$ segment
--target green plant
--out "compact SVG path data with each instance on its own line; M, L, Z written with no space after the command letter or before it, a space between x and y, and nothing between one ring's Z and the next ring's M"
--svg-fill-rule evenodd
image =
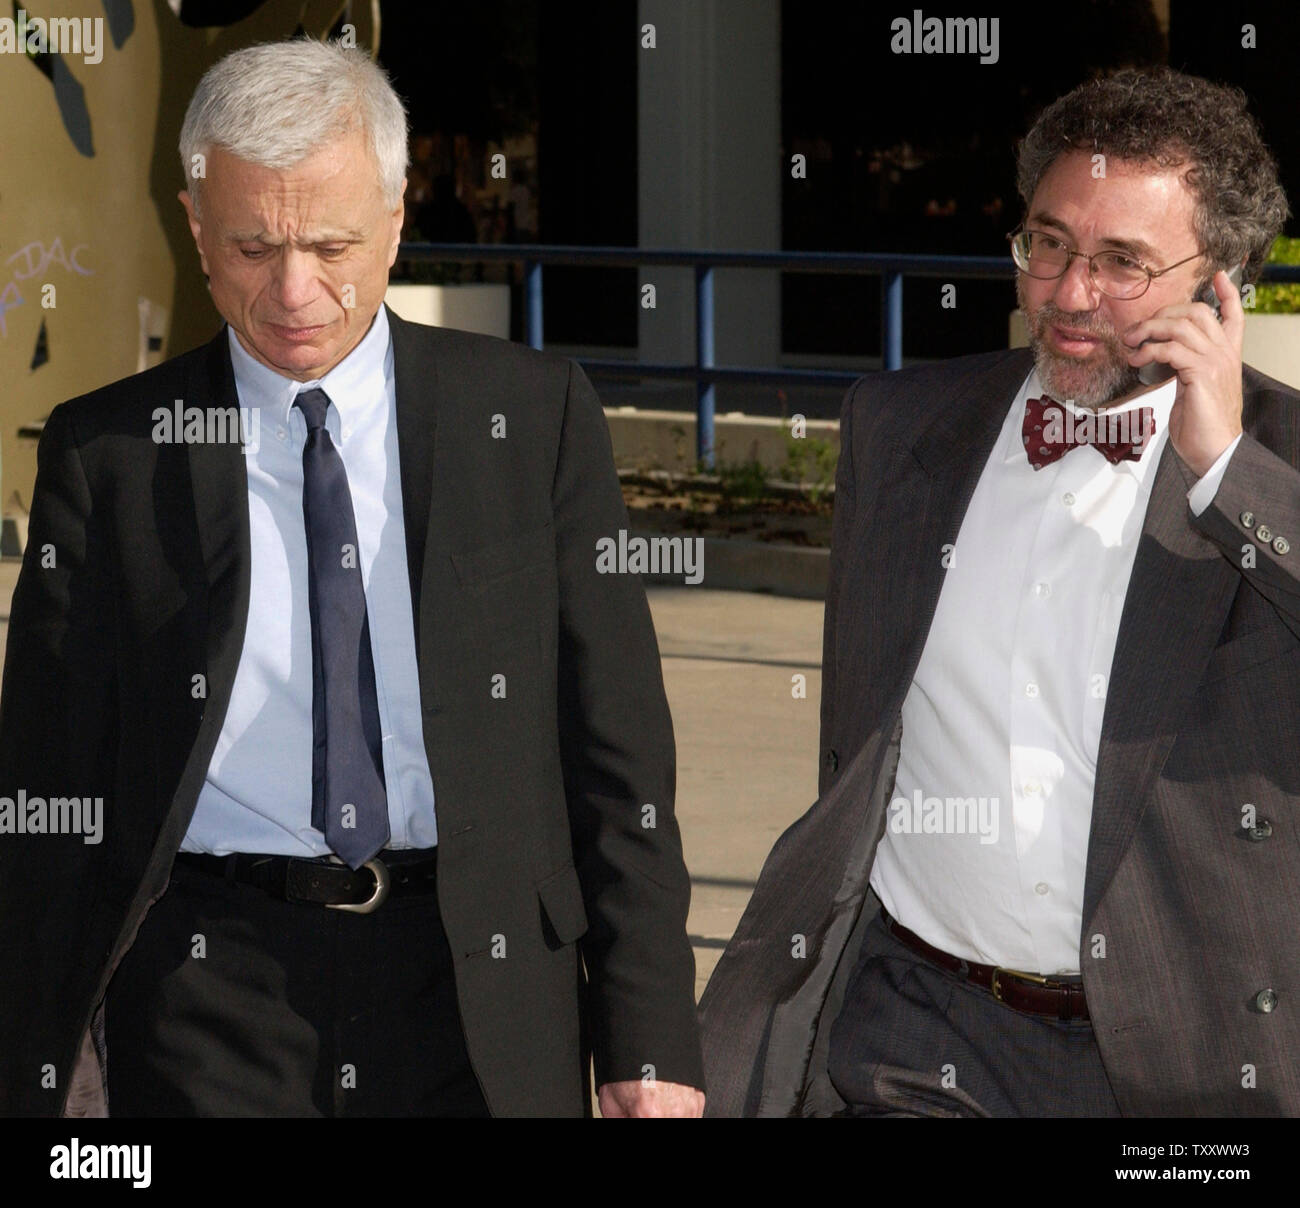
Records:
M786 433L786 461L779 471L780 478L784 481L806 484L808 497L815 504L823 500L834 481L838 454L834 443L826 438L805 436L798 438Z
M716 472L720 480L721 493L725 498L752 501L761 498L766 492L767 471L760 461L752 458L746 462L726 463L719 463Z
M1300 313L1300 283L1290 282L1279 282L1256 285L1254 313ZM1300 238L1280 236L1274 242L1267 259L1268 263L1293 265L1300 264Z

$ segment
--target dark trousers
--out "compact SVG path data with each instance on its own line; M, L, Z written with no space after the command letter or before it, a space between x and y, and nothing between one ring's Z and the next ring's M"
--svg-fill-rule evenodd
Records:
M849 1105L848 1115L947 1117L1119 1116L1091 1026L1087 1021L1067 1022L1020 1013L995 1000L992 994L929 962L894 938L877 913L865 932L860 956L847 984L841 1011L832 1028L828 1064L832 1084Z
M169 889L153 907L109 985L105 1006L109 1108L111 1116L485 1116L488 1112L467 1055L455 990L451 952L441 924L435 893L390 899L372 914L362 915L276 899L262 891L177 862Z

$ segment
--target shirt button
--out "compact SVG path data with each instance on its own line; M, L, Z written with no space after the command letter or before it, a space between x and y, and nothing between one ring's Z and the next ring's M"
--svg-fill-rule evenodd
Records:
M1290 547L1289 542L1285 537L1278 536L1273 541L1272 546L1275 552L1280 555L1284 555L1289 552Z
M1255 826L1247 829L1247 837L1252 841L1261 842L1270 837L1273 832L1272 822L1268 819L1260 818Z
M1036 699L1039 694L1039 687L1035 682L1030 682L1026 684L1024 689L1026 697L1030 699Z
M1035 781L1029 781L1023 786L1024 792L1028 795L1038 795L1041 791L1041 786L1039 782Z
M1258 540L1265 544L1269 544L1273 538L1272 530L1265 524L1261 524L1256 530L1255 534Z
M1040 882L1034 886L1036 895L1044 896L1049 893L1049 887L1045 882Z
M1267 988L1258 992L1254 1000L1255 1008L1263 1013L1270 1013L1275 1009L1278 1003L1278 996L1272 988Z
M287 430L281 427L276 429L276 439L282 442L288 439L288 435Z
M1243 511L1240 516L1240 520L1243 526L1248 529L1253 528L1255 519L1253 512L1249 511Z
M1062 502L1067 506L1073 506L1076 501L1075 495L1071 492L1067 492L1062 497Z
M1049 597L1051 593L1051 587L1049 583L1045 582L1039 582L1034 584L1033 591L1036 597L1045 599Z
M344 427L341 431L341 436L345 441L349 439L352 433L352 429L349 427Z

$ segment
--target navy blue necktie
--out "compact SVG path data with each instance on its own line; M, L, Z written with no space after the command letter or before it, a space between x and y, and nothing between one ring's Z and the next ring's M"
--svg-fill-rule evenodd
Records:
M324 834L328 846L355 870L387 843L389 831L375 675L353 507L344 464L324 424L331 399L318 388L300 392L294 400L306 419L308 434L303 456L303 507L307 541L313 662L313 772L312 825Z

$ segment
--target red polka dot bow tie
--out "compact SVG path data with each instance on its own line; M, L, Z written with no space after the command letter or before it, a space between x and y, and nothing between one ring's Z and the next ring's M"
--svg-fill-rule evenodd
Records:
M1027 399L1022 429L1024 446L1031 465L1035 472L1059 460L1072 448L1083 445L1092 445L1114 465L1126 460L1139 460L1155 430L1153 407L1145 406L1115 413L1084 411L1076 414L1051 397Z

